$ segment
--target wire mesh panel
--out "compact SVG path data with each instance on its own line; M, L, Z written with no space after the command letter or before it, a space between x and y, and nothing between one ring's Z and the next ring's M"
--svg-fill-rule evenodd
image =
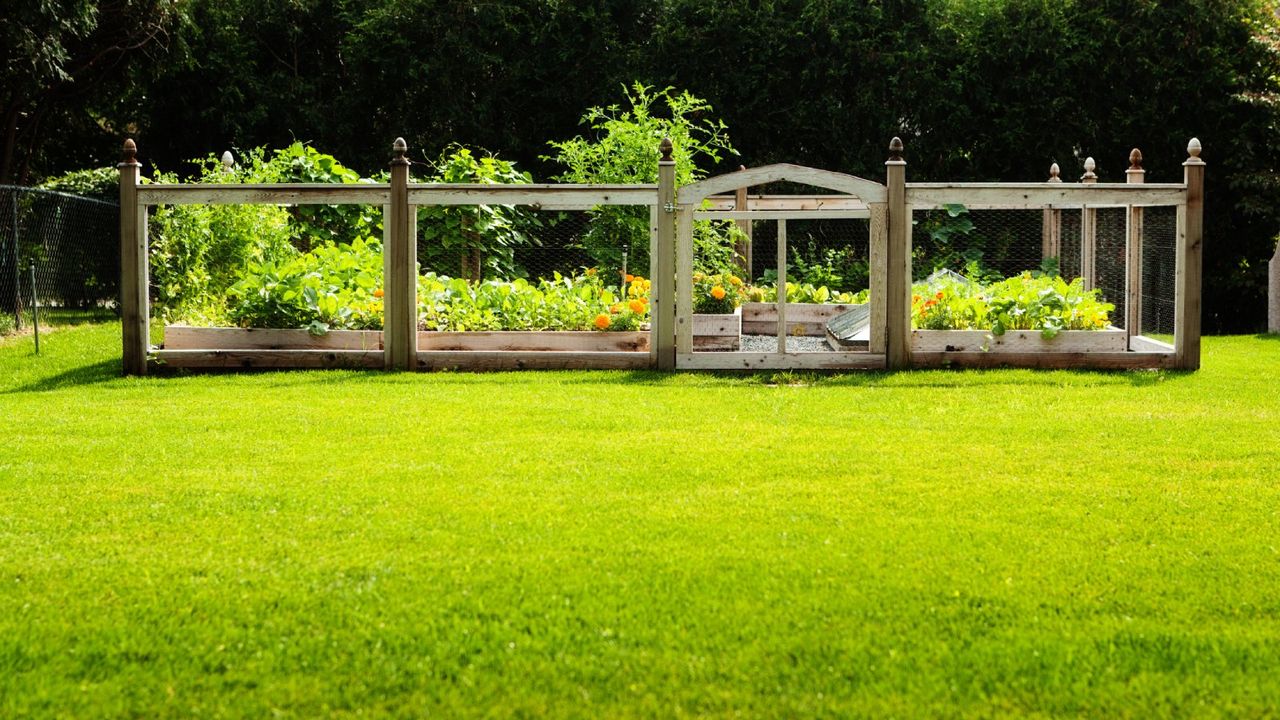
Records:
M1172 207L1154 207L1144 209L1143 219L1142 250L1141 328L1139 334L1150 336L1170 342L1174 332L1176 277L1177 208Z
M1126 321L1127 272L1127 222L1128 210L1124 208L1097 208L1096 212L1095 231L1095 253L1093 287L1097 289L1102 300L1113 305L1114 309L1110 314L1110 326L1123 328Z
M985 279L1009 277L1025 271L1038 271L1046 267L1043 249L1045 214L1040 210L969 210L960 206L942 210L920 211L913 213L912 245L913 251L913 275L918 281L941 269ZM1064 216L1061 236L1064 256L1070 243L1070 228Z
M30 323L33 299L38 299L42 318L64 322L100 316L111 316L118 295L119 255L118 231L119 211L116 204L96 199L24 187L0 186L0 318L0 328L10 325L22 326Z

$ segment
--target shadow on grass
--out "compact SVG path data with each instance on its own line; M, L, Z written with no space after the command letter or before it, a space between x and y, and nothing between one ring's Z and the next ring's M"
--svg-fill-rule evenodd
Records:
M89 386L117 380L121 377L121 361L117 359L111 359L72 368L57 374L45 377L1 391L0 394L16 394L48 391L68 388Z
M1265 341L1276 341L1280 342L1280 333L1261 333L1256 335L1255 334L1255 339Z

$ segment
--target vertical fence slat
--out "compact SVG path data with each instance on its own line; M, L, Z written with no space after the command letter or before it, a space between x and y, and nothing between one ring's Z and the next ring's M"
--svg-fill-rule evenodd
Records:
M1096 233L1097 209L1084 206L1081 212L1081 274L1084 290L1093 290L1096 286L1096 248L1097 244ZM1085 172L1081 179L1081 184L1096 184L1097 176L1094 171L1096 166L1093 157L1087 157L1084 163Z
M1143 208L1130 206L1127 213L1126 276L1125 332L1129 338L1142 334L1142 304ZM1130 168L1125 172L1128 184L1144 184L1145 172L1142 167L1142 156L1140 150L1136 148L1130 152Z
M1042 227L1042 261L1051 258L1060 261L1061 253L1061 210L1051 207L1046 207L1043 212ZM1055 162L1050 166L1048 183L1061 183L1059 164Z
M786 320L787 298L787 223L785 219L777 219L777 301L776 301L778 353L785 354L787 350L787 329Z
M752 272L752 238L753 232L752 221L748 219L742 219L735 221L737 228L744 236L735 243L735 254L744 279L750 281ZM745 187L738 189L735 194L735 202L734 209L738 211L746 211L750 209L749 188ZM740 166L739 171L746 171L745 166Z
M869 289L870 317L868 347L869 353L880 354L885 353L886 309L885 299L887 295L887 252L888 236L887 203L874 203L869 206L870 213L869 232L869 258L870 272Z
M1200 364L1203 215L1205 164L1200 158L1202 144L1193 137L1188 146L1189 159L1184 163L1184 175L1187 188L1186 203L1179 208L1176 283L1175 318L1175 366L1187 370L1199 369Z
M125 375L145 375L149 345L147 267L146 210L137 206L137 188L140 164L136 161L137 149L133 139L124 142L122 160L118 166L120 182L121 312L122 323L123 371Z
M671 370L675 369L676 335L675 317L676 301L674 284L676 275L675 250L675 163L672 157L672 144L669 138L664 138L660 146L661 158L658 163L657 230L654 237L655 248L651 251L656 257L651 284L651 325L652 333L651 346L658 370Z
M910 342L911 241L910 232L911 222L910 211L906 203L905 181L906 163L903 159L903 143L896 136L890 143L890 157L886 164L886 182L888 197L888 240L886 256L885 329L887 368L899 369L908 367L911 361Z

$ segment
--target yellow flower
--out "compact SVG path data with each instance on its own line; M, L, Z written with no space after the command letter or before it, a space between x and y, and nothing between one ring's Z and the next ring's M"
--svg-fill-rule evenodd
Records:
M740 278L734 275L730 275L728 279L730 284L736 287L742 286L743 282Z
M651 284L650 280L646 279L643 284L645 290L651 289L650 288Z
M699 272L695 272L693 275L693 280L696 282L702 281L706 277L703 273Z
M639 300L634 299L629 302L628 305L632 312L638 314L644 312L645 308L644 303Z
M717 285L712 288L710 292L711 296L717 300L722 300L726 295L725 289L721 286Z
M606 314L602 313L597 315L593 322L596 328L603 330L608 328L610 324L610 317Z

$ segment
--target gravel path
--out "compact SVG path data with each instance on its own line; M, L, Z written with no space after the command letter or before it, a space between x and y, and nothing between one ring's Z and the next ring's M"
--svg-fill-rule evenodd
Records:
M787 352L828 352L833 351L824 337L791 336L787 338ZM772 335L741 335L741 352L777 352L777 337Z

